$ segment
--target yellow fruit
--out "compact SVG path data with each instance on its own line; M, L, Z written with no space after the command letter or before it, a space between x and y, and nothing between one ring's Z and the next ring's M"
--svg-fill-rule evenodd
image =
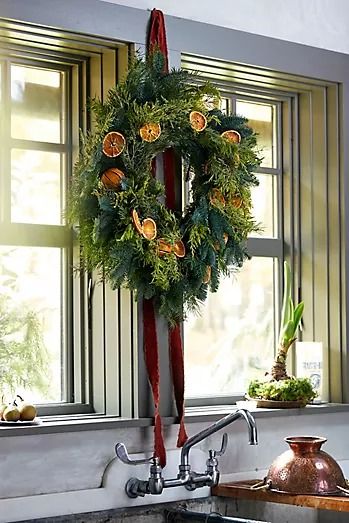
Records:
M102 150L105 155L112 158L119 156L123 151L125 147L126 143L125 137L120 133L115 131L111 131L104 137Z
M13 405L9 405L9 407L8 405L4 411L3 416L3 417L5 421L10 421L15 422L19 420L20 418L20 413L17 407Z
M139 133L142 139L143 140L147 142L152 142L158 139L161 134L161 128L160 124L156 123L149 123L147 124L146 124L140 128Z
M173 250L175 255L179 258L183 258L185 255L186 251L185 246L182 240L177 240L174 246Z
M220 135L227 140L232 143L240 143L241 141L241 137L240 133L234 130L227 130Z
M207 124L207 120L205 116L201 112L197 111L192 111L189 116L190 123L192 128L198 132L202 131L206 128Z
M23 421L32 421L36 417L37 411L34 405L23 403L19 406L20 420Z
M135 227L138 233L141 234L143 233L143 228L137 212L134 208L132 211L132 219Z
M157 228L156 224L154 220L150 218L146 218L142 223L142 234L146 239L151 240L155 239L155 238L157 234Z
M172 246L167 242L163 239L158 239L158 251L159 255L170 254L172 250Z
M37 411L35 406L29 403L26 403L23 398L19 395L17 394L16 398L18 398L19 398L20 402L18 406L18 400L16 399L14 403L18 408L20 415L20 420L23 421L31 421L36 417Z
M125 176L123 172L115 167L111 168L110 168L103 172L101 179L102 184L108 189L113 190L118 190L120 187Z

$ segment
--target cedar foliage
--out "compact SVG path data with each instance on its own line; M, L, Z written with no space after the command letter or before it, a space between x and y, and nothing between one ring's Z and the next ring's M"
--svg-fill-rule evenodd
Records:
M256 148L256 135L242 116L226 116L218 109L208 110L205 98L220 100L216 89L207 83L202 86L193 85L192 73L174 69L167 73L163 73L164 59L160 52L155 52L146 60L135 58L124 81L110 91L104 103L96 99L91 101L90 106L95 118L94 132L82 136L81 153L75 168L75 173L68 211L70 224L77 224L85 270L98 269L114 288L124 286L136 292L138 298L153 298L158 311L171 322L182 321L188 310L197 309L206 297L208 289L217 290L221 276L241 266L247 255L245 244L248 234L258 229L251 213L250 188L258 183L254 172L260 161ZM185 176L191 178L191 202L183 213L170 211L163 204L164 188L151 174L151 161L169 146L173 148L177 157L181 158ZM126 147L120 156L112 159L104 155L102 149L103 138L109 131L119 131L126 138ZM131 213L135 208L141 220L151 218L157 223L157 238L150 241L138 233L132 222ZM117 167L126 174L121 189L117 191L106 189L100 181L101 174L110 167ZM159 255L157 241L160 237L173 246L178 239L184 242L186 250L185 258L177 258L173 253ZM149 143L141 140L138 129L148 123L160 123L161 135L156 141ZM191 111L199 111L206 116L208 124L205 130L198 132L191 127L189 116ZM238 131L242 137L241 144L231 143L219 135L229 128ZM224 197L225 205L210 199L212 189L218 189ZM208 266L211 266L211 279L207 285L202 282ZM237 195L243 202L238 209L231 201Z
M17 392L18 388L34 390L46 396L49 392L50 379L49 364L49 357L43 341L41 324L36 314L24 307L18 307L8 294L3 291L0 295L0 388L4 396L11 397Z

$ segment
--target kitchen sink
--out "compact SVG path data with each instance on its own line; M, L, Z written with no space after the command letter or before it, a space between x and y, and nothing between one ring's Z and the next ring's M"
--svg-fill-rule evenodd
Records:
M185 521L212 523L271 523L269 522L252 519L249 519L234 517L223 516L217 512L213 512L209 513L192 511L188 510L166 510L165 513L166 517L166 521L175 523Z

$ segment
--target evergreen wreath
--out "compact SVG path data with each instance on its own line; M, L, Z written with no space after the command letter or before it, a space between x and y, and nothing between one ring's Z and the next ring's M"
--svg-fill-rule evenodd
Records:
M206 298L208 290L217 291L220 277L241 266L247 255L246 240L249 233L258 229L251 213L251 186L259 184L254 172L260 161L256 148L256 136L244 117L224 114L218 109L219 93L211 84L195 85L191 72L174 69L164 74L164 58L161 52L155 51L145 60L135 56L125 80L110 91L104 103L96 99L90 102L95 118L95 131L81 136L82 144L80 156L75 168L68 212L69 222L78 226L84 269L91 270L97 269L113 288L124 286L136 292L137 298L154 299L155 309L172 323L183 320L187 312L197 308ZM183 212L169 210L163 202L164 186L152 175L152 160L167 148L172 148L180 161L184 178L191 179L191 201Z

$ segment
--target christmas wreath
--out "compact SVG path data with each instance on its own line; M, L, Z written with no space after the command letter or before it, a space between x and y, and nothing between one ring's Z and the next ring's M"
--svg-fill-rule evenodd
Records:
M220 277L241 266L247 255L245 244L248 234L257 228L251 212L251 186L258 184L254 172L260 161L256 148L256 136L244 117L224 115L218 108L219 94L210 84L196 85L190 72L179 70L164 71L164 55L155 51L146 60L136 57L130 67L125 81L110 90L106 101L92 100L91 107L95 117L94 131L83 136L80 156L75 168L69 208L69 221L78 225L84 268L89 270L98 269L113 288L124 286L136 292L137 297L153 300L157 311L174 324L183 319L187 311L194 309L205 300L209 289L214 292L218 288ZM164 185L154 177L152 167L155 157L168 148L173 149L181 176L190 182L190 200L183 212L168 209L163 201Z

